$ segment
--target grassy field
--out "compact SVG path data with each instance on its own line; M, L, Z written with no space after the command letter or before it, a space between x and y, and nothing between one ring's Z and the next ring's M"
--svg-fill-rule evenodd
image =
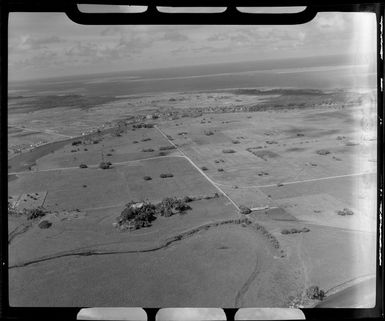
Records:
M130 99L130 103L138 102L136 111L188 109L199 102L205 101L204 109L215 103L225 106L237 103L250 107L257 94L261 109L257 112L214 112L175 117L170 111L170 116L147 120L158 127L138 128L128 125L117 135L116 131L103 132L84 139L73 139L44 146L11 159L9 170L9 201L25 204L19 208L42 205L51 212L39 221L29 221L24 217L9 217L11 304L32 306L117 305L178 306L261 306L265 307L302 306L312 303L305 296L308 287L315 285L326 291L338 285L374 273L376 216L375 197L376 179L376 117L373 105L343 105L337 93L327 97L335 99L332 104L320 93L303 94L290 92L285 103L285 92L272 92L268 95L247 91L167 94ZM148 227L128 232L119 232L113 225L127 202L159 202L166 197L212 196L216 193L218 197L191 202L191 210L169 217L159 217ZM62 133L69 133L76 123L86 128L87 121L98 123L103 119L102 106L95 107L95 118L76 121L65 113ZM204 225L225 220L235 220L247 216L253 224L248 227L238 224L210 227ZM127 107L127 99L114 102L115 117L122 116ZM245 216L236 209L243 204L254 211ZM41 220L47 220L53 224L47 228L38 227ZM102 170L98 165L102 162L111 162L110 168ZM178 240L171 245L161 246L169 237ZM353 215L338 215L343 210L352 211ZM266 107L269 103L277 105L276 111ZM188 238L177 238L184 233L191 233ZM59 117L57 108L48 111ZM257 232L249 227L262 225ZM12 135L21 134L13 127ZM13 121L24 116L15 114ZM34 111L36 118L41 111Z
M84 209L105 206L113 206L117 204L124 204L131 200L142 201L147 199L151 201L159 201L165 197L171 197L176 196L180 197L187 196L212 195L217 191L184 157L168 157L135 162L128 165L116 165L109 169L103 170L98 168L74 169L47 171L42 171L34 173L20 174L18 179L9 183L9 194L32 193L43 190L47 191L47 196L44 205L47 209L55 210L60 209ZM171 173L175 176L169 178L160 178L161 173ZM152 176L152 181L144 181L143 176Z
M124 206L116 206L108 208L76 211L60 211L47 215L44 219L54 223L50 229L40 229L35 222L28 230L14 238L10 244L10 261L12 265L35 260L47 256L54 257L59 253L75 252L79 250L108 249L138 250L156 246L168 238L198 226L214 222L239 218L232 206L226 203L224 198L198 201L191 203L192 209L185 214L177 215L167 218L160 217L155 220L150 227L130 232L120 233L112 226ZM11 218L9 228L13 230L19 225L32 223L22 219Z
M109 161L115 163L154 157L159 156L160 150L158 148L170 145L164 137L160 136L158 132L154 129L148 128L141 128L143 129L127 130L117 137L113 134L97 137L91 140L84 140L78 139L84 143L75 146L69 145L52 153L40 158L36 163L36 169L46 169L62 167L76 167L83 163L89 165L96 165L103 160ZM169 155L172 150L165 153Z
M269 254L262 239L250 231L241 227L224 227L203 232L178 244L156 252L146 253L80 257L69 257L10 271L12 283L10 291L10 305L15 306L143 306L234 306L237 293L255 268L255 256L259 257L265 271ZM279 298L272 305L281 305ZM62 281L66 280L64 287Z
M376 145L374 127L367 128L360 117L363 112L361 108L345 109L294 110L289 112L268 112L229 114L215 114L194 119L189 122L175 121L161 127L167 135L171 136L176 144L199 166L207 168L205 173L239 203L245 203L249 206L258 206L254 200L260 200L260 207L270 201L265 197L270 195L272 199L283 196L277 195L287 192L293 195L306 194L314 188L320 192L333 189L333 193L344 199L355 198L365 183L355 179L354 175L362 173L376 173ZM275 185L313 180L311 184L302 183L277 189ZM330 181L316 180L337 176L346 176L345 179ZM234 153L223 152L229 149ZM374 180L369 176L369 183ZM368 189L374 188L372 184Z

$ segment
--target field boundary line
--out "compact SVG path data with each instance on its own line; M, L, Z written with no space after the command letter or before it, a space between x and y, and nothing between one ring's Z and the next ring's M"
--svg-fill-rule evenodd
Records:
M218 186L217 185L214 181L205 174L181 149L169 139L165 133L157 126L155 124L154 128L155 128L160 132L162 136L166 138L170 144L174 146L193 166L207 179L210 183L228 199L237 210L238 211L240 211L240 209L238 205Z
M113 205L109 205L96 207L84 208L80 210L82 211L87 211L100 210L114 208L120 207L124 206L127 202L123 202Z
M41 172L58 171L70 170L79 169L79 165L75 167L66 167L52 168L32 171L12 172L8 173L8 175L29 174L37 173ZM125 161L121 162L112 163L112 165L120 166L121 165L126 165L132 163L150 160L164 158L178 157L183 158L186 156L180 155L166 155L164 156L159 156L141 159ZM99 164L91 164L93 165L88 165L88 168L98 168Z
M284 186L287 185L304 183L317 181L324 180L334 179L348 177L366 175L368 175L377 174L368 172L366 173L355 173L343 175L332 176L319 178L304 180L300 181L286 182L272 184L264 185L241 186L238 186L238 188L242 189L254 188L275 187L276 187L281 184ZM219 183L215 183L218 185L228 187L232 187L232 185L223 184Z

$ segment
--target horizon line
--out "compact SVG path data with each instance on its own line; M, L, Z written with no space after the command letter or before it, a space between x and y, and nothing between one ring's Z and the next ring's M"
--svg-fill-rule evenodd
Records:
M10 80L8 74L8 84L13 84L27 82L37 80L41 81L50 80L56 80L74 77L85 77L101 75L114 74L123 74L129 72L139 72L155 70L164 70L176 68L180 68L187 67L185 68L193 67L223 65L227 65L240 63L253 63L267 61L278 61L291 60L312 58L317 59L317 58L338 57L349 57L353 54L349 53L347 54L321 55L319 56L303 56L284 58L278 58L262 59L252 60L234 61L210 63L185 65L177 65L164 67L148 68L133 69L129 69L122 71L114 71L98 72L84 73L86 74L79 73L68 75L45 77L39 77L23 79L14 80Z

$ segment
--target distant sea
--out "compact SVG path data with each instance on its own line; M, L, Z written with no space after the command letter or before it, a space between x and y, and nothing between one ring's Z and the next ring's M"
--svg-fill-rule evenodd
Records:
M342 56L329 56L323 57L302 58L231 63L178 67L159 69L120 72L86 75L69 76L58 78L42 79L9 83L9 96L61 95L76 94L88 96L99 96L117 97L129 95L139 95L163 92L174 92L216 90L231 88L307 88L326 90L331 89L376 88L376 71L374 67L363 64L352 64L352 60Z

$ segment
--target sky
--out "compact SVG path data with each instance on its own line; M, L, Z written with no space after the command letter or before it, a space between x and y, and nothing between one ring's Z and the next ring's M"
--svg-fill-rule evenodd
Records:
M204 25L192 26L187 25L167 26L138 25L134 26L88 26L75 24L63 13L11 13L9 21L9 77L10 81L120 71L216 63L247 61L329 55L349 55L355 59L367 59L375 53L376 34L375 15L371 13L330 13L318 13L312 21L302 25L280 26L211 26ZM118 11L128 11L123 7L119 7Z

